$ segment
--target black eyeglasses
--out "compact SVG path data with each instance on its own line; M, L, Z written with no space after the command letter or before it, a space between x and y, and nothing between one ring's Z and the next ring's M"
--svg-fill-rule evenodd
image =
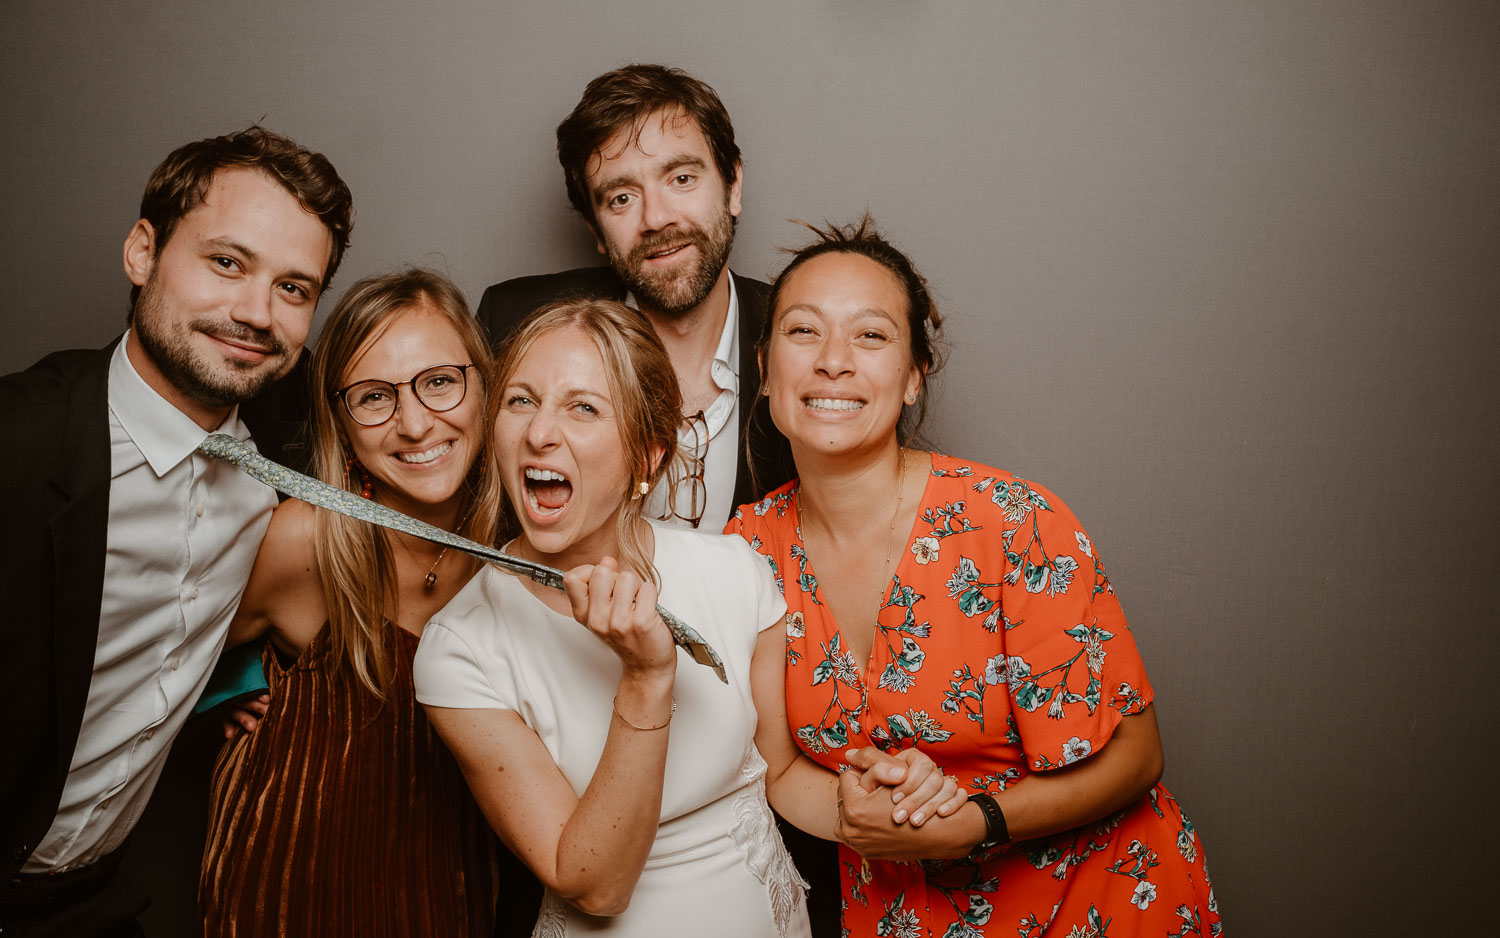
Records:
M439 413L452 410L464 400L466 393L466 372L473 364L442 364L425 369L408 381L394 383L382 380L369 380L358 382L331 393L329 397L341 399L352 419L361 426L378 426L388 421L396 412L399 400L398 388L409 385L415 399L430 411Z

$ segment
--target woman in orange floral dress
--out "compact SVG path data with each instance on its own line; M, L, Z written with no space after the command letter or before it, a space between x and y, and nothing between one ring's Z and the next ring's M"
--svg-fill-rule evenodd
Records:
M829 229L796 255L773 286L770 317L761 344L770 416L791 443L800 478L736 512L729 526L769 560L788 603L786 717L803 750L835 772L848 748L869 743L891 752L917 747L973 793L962 811L915 828L891 823L890 793L847 772L839 828L845 935L948 938L985 935L1108 937L1220 935L1219 915L1196 831L1159 780L1162 761L1150 683L1110 582L1084 527L1052 492L1000 469L905 447L905 424L919 419L922 384L935 367L931 341L939 323L921 276L866 220L857 226ZM919 864L887 860L915 855L930 857Z

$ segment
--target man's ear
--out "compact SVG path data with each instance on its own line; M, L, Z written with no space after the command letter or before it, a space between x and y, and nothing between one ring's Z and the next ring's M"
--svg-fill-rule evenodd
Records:
M737 160L734 166L734 177L729 186L728 197L728 205L730 213L733 217L738 217L742 208L741 200L742 184L742 163Z
M135 223L124 242L123 251L123 266L128 278L137 287L144 286L154 268L156 257L156 234L151 223L142 218Z
M589 230L595 240L596 249L599 254L603 256L608 256L607 248L597 223L591 219L586 221Z

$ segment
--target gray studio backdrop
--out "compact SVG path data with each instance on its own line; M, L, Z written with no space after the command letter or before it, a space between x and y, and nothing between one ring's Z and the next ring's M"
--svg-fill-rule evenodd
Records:
M1200 828L1231 935L1409 935L1443 933L1480 920L1497 868L1495 652L1500 386L1492 360L1500 343L1500 9L1491 3L1337 2L759 2L401 3L7 0L0 44L4 290L0 372L22 368L51 348L103 344L122 328L127 292L119 251L151 167L177 143L262 122L330 155L356 193L357 229L333 295L359 276L411 261L447 270L474 299L492 281L592 262L593 245L566 207L551 134L592 75L632 60L675 63L713 83L729 106L745 153L745 205L733 266L764 277L799 234L786 218L851 219L867 209L925 267L947 316L951 361L941 376L929 435L938 447L1012 469L1054 488L1075 508L1100 546L1150 668L1167 753L1165 779ZM158 895L147 922L158 935L188 934L201 822L201 776L157 800L133 848L132 868Z

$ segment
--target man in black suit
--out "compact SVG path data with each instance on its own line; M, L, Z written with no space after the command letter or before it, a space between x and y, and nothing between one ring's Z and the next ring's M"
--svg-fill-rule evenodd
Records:
M127 332L104 349L56 352L26 371L0 378L0 432L18 455L0 466L0 503L5 505L0 591L7 603L0 670L0 705L9 716L0 746L0 820L4 829L0 930L4 935L133 935L148 897L116 872L123 849L221 647L276 498L231 466L194 452L207 433L255 434L263 450L287 460L300 394L289 373L299 362L316 303L340 264L353 218L350 193L327 159L259 126L243 132L186 144L157 166L142 198L141 215L124 242L124 268L133 286Z
M791 477L794 468L783 436L769 432L755 347L768 313L769 285L728 271L727 262L741 205L742 163L727 110L711 87L679 70L657 65L630 65L596 77L557 131L557 148L570 202L586 222L609 266L507 280L485 290L477 314L497 347L528 314L552 301L574 297L620 300L636 307L651 322L669 354L682 387L685 417L702 411L703 421L690 421L678 438L682 447L703 460L703 487L681 486L670 501L662 491L652 494L655 513L717 533L737 505L753 501ZM782 833L803 875L810 882L809 909L815 936L840 934L837 849L782 822ZM510 907L521 908L525 899L518 896Z
M729 117L713 88L679 70L656 65L632 65L598 76L557 131L557 147L570 202L587 224L609 265L509 280L486 289L476 314L497 346L527 314L552 301L575 297L621 300L637 308L654 326L673 362L683 392L685 417L702 411L703 422L683 428L682 445L703 458L703 487L683 484L670 504L663 493L653 493L656 513L720 531L735 506L754 500L790 477L790 458L783 445L767 443L774 434L751 439L747 461L745 438L761 381L754 346L767 314L768 284L729 272L727 264L741 202L742 164Z

